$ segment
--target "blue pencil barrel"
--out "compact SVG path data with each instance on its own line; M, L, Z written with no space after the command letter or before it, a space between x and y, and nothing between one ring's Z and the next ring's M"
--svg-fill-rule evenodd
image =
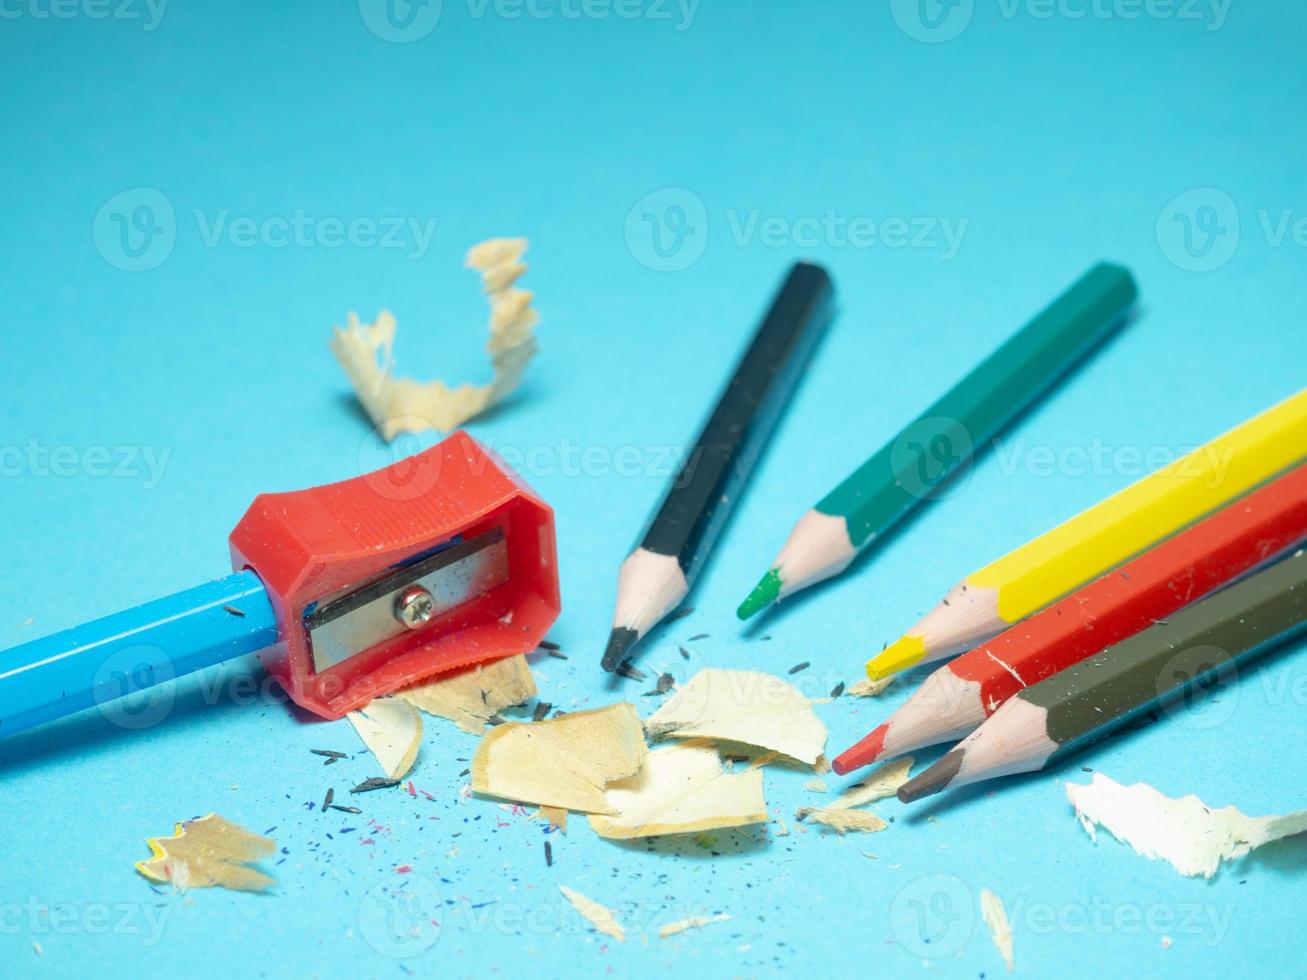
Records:
M254 572L245 571L31 642L0 653L0 739L13 734L90 707L107 705L117 699L219 663L271 646L277 638L277 621L266 591Z

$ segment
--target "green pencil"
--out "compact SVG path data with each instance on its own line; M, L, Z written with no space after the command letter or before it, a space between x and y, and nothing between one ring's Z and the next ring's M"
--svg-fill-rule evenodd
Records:
M1060 379L1075 363L1122 324L1138 293L1130 272L1121 266L1099 263L865 463L800 519L772 566L737 610L740 619L747 619L777 600L843 571L860 551L879 538L972 456L974 448L988 441Z

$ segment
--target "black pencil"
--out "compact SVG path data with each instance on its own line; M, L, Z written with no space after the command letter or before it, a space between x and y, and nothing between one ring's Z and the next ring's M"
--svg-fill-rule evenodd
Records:
M1152 627L1017 693L970 735L936 763L897 790L901 801L910 802L945 789L1009 774L1034 771L1202 685L1230 672L1234 666L1285 642L1307 629L1307 554L1301 552L1195 604Z
M810 263L796 263L792 269L673 483L639 544L620 567L614 625L601 663L605 671L615 670L640 638L684 600L780 415L832 313L834 288L825 269Z

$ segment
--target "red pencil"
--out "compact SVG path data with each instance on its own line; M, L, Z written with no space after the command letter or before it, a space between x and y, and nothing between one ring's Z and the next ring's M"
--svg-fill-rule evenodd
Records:
M1018 691L1087 658L1163 619L1307 537L1307 464L1302 464L1221 510L935 671L891 718L832 762L839 775L926 745L957 739L974 729Z

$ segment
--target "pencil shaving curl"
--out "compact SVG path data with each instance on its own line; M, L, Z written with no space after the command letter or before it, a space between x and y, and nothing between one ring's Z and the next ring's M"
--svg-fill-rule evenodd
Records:
M608 784L639 772L647 754L642 727L632 705L624 702L611 706L532 723L505 723L487 733L478 746L472 761L472 787L475 792L524 803L560 808L585 813L614 813L603 792Z
M874 770L869 776L852 785L826 808L832 810L854 808L895 795L898 789L908 781L910 771L914 763L914 757L906 756L883 765Z
M705 738L771 750L810 766L819 765L827 736L825 727L812 710L812 703L797 688L780 678L757 671L737 671L709 668L698 673L666 703L646 721L645 726L652 737Z
M1239 859L1258 847L1283 838L1307 832L1307 809L1281 816L1248 817L1233 806L1213 809L1193 794L1173 800L1143 782L1126 787L1097 772L1089 784L1067 783L1066 791L1081 824L1092 839L1096 839L1096 827L1100 825L1144 857L1168 861L1181 875L1211 878L1223 862Z
M439 379L424 383L394 376L393 349L397 326L394 316L384 309L373 324L363 324L352 311L345 327L334 326L330 347L349 378L362 406L387 442L402 433L434 429L446 433L495 405L517 388L537 348L533 333L539 317L531 305L532 294L513 285L527 267L520 259L527 247L527 239L492 239L471 248L467 255L466 266L480 271L490 307L490 337L487 348L495 375L491 383L481 386L465 384L452 388Z
M248 866L275 853L276 843L269 838L255 834L217 814L211 814L203 818L177 823L173 836L152 838L147 841L152 851L152 857L135 865L140 874L155 881L171 883L180 893L192 888L219 887L242 891L262 891L274 883L274 878Z
M980 891L980 904L982 917L991 935L993 941L1004 961L1009 973L1014 970L1014 938L1003 902L995 893L986 888Z
M704 832L767 822L768 817L763 792L763 769L753 767L739 774L725 772L715 749L707 746L684 744L650 752L638 774L610 785L604 796L612 812L608 815L591 815L588 819L593 830L602 838L623 839Z
M601 933L609 936L620 942L625 942L625 931L610 908L565 885L558 885L559 890L574 908Z
M849 831L872 833L884 830L889 824L872 812L847 809L819 808L804 807L796 811L796 818L801 821L809 820L828 827L842 836Z
M524 654L444 675L397 692L397 696L428 714L448 719L464 731L476 735L484 733L489 719L503 709L522 704L538 693Z
M422 739L423 727L420 715L414 706L398 697L377 698L362 708L348 713L347 717L365 745L372 753L388 778L399 779L407 774L416 760Z

